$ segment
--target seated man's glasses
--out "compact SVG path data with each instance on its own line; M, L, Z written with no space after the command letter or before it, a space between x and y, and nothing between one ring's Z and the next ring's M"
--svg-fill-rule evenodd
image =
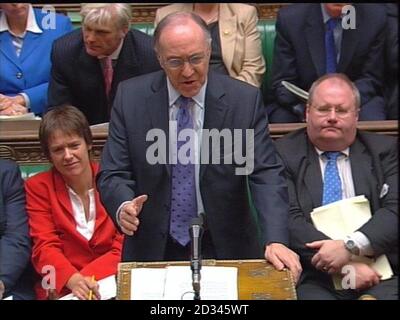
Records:
M205 58L205 54L195 54L197 55L193 55L186 59L178 58L172 58L165 61L165 64L168 68L173 69L178 69L182 68L187 61L190 65L195 66L199 65L203 62Z
M332 110L336 110L335 111L336 116L341 117L345 117L352 113L357 111L357 109L347 109L343 107L339 106L334 107L332 106L327 105L325 106L313 106L313 107L318 115L322 116L326 116L330 114L331 114Z

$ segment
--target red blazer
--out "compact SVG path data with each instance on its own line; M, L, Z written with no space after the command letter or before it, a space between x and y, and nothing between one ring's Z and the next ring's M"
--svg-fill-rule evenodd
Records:
M98 191L95 192L96 208L96 217L94 233L90 241L77 232L75 222L72 211L72 207L65 183L62 177L55 168L48 171L38 174L27 180L25 184L27 199L27 210L29 218L30 232L33 241L32 258L33 265L39 275L46 278L45 284L50 282L50 274L46 266L55 266L55 288L58 295L63 295L70 292L65 286L70 277L77 271L86 276L95 276L97 280L104 278L117 272L117 265L121 259L121 250L123 237L116 229L101 203L99 199ZM42 287L40 280L36 285L37 299L47 299L47 293ZM98 164L92 163L93 176L97 174Z

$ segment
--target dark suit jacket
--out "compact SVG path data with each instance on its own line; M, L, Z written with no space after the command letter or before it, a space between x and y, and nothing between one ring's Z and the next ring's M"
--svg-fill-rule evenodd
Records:
M384 94L387 111L387 119L398 119L399 107L399 64L398 60L399 52L399 34L398 30L399 26L398 5L397 3L387 3L382 5L384 5L387 11L388 16L385 37L385 73Z
M324 40L325 30L320 4L299 4L291 5L281 9L278 13L276 25L276 36L273 59L272 76L272 91L273 99L283 107L290 107L301 101L280 84L282 80L288 81L308 91L314 81L326 73L325 50L325 44ZM338 72L346 74L355 84L361 93L361 106L374 97L382 95L383 71L383 48L386 19L386 12L382 5L366 4L353 4L356 12L356 29L343 30L340 59L338 65Z
M350 146L350 157L352 173L356 195L365 195L370 202L372 218L359 229L370 241L376 256L386 254L394 267L393 271L397 270L398 262L398 176L397 139L391 137L358 131L356 141ZM276 141L277 148L285 164L289 188L290 208L289 228L290 232L290 242L292 247L301 257L305 268L311 268L310 261L315 251L305 248L305 243L329 238L317 230L311 223L310 212L315 208L321 206L323 182L317 153L309 141L306 134L305 129L300 129ZM389 191L383 198L379 198L382 187L385 182L389 187Z
M131 29L126 36L116 66L114 67L113 80L109 100L107 101L101 65L98 59L87 54L84 44L81 28L61 38L54 43L51 56L52 63L51 76L49 87L49 102L50 108L62 104L69 103L79 108L85 115L91 125L98 123L109 122L110 111L117 87L120 82L132 77L152 72L160 69L153 47L153 38L137 30Z
M31 243L29 235L27 215L25 209L25 197L23 181L19 170L16 164L10 161L4 160L0 160L0 278L3 282L6 290L4 296L14 295L14 299L30 299L34 298L32 283L32 279L27 278L31 253Z
M235 175L236 164L218 164L200 165L200 188L207 218L207 223L216 251L217 258L233 259L261 257L263 253L257 234L260 227L262 244L273 242L287 243L287 191L281 163L276 155L275 149L266 129L267 119L263 109L261 94L257 88L226 76L209 73L205 102L204 129L254 129L255 139L255 155L254 172L248 176ZM169 228L171 185L170 166L163 164L150 165L146 159L146 150L154 141L146 141L146 135L149 130L155 128L168 132L168 92L164 72L157 72L151 74L131 79L120 84L113 108L108 138L102 154L101 170L98 176L97 182L102 201L115 222L115 215L121 203L142 194L148 194L149 198L140 214L140 227L133 237L126 236L123 251L123 260L163 260ZM258 214L258 222L250 211L247 192L247 179Z

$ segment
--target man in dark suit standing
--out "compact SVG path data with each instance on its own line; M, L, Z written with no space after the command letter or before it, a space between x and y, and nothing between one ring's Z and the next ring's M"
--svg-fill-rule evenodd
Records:
M259 89L226 76L208 72L211 47L211 37L203 20L192 13L175 13L166 17L159 23L155 32L155 48L163 71L128 80L120 84L113 107L108 139L103 150L101 168L97 180L102 201L117 226L126 234L123 250L123 261L188 260L190 255L188 230L191 219L201 213L205 212L206 230L203 239L203 254L204 258L228 259L265 258L280 270L285 266L291 270L296 281L301 271L298 256L288 248L287 215L287 191L282 167L267 131L267 122ZM244 141L248 162L254 162L248 172L239 176L242 163L236 158L232 162L232 148L229 153L225 143L234 147L236 152L237 143L224 139L224 147L206 139L204 134L212 129L225 132L228 136L235 128L241 142L247 133L246 129L254 134L254 139ZM257 218L251 213L247 193L248 185L258 214ZM151 149L155 146L151 141L156 141L158 151L153 156L168 161L153 161ZM182 147L189 145L190 160L184 161L187 154ZM202 133L202 138L185 140L187 134L199 138ZM159 137L154 139L155 129Z
M85 4L81 11L82 19L82 29L77 30L61 38L54 43L51 57L52 61L51 80L49 86L49 106L53 107L65 104L71 104L79 108L85 115L91 125L109 121L111 108L117 87L120 82L129 78L158 70L160 67L154 54L152 37L134 29L130 30L131 8L129 4L114 3L96 4Z
M352 10L343 15L342 10L344 3L307 4L289 5L278 12L276 27L276 35L273 59L271 92L270 97L274 102L268 101L267 109L270 122L300 122L304 116L304 103L295 95L290 92L280 83L284 80L290 82L307 91L311 88L312 83L324 74L336 72L346 74L355 84L360 92L361 100L361 108L358 120L385 120L386 116L382 90L383 80L383 53L386 23L386 12L384 6L377 4L367 4L355 3L351 5Z
M27 300L36 298L33 291L33 273L30 267L31 245L29 234L27 215L25 209L25 196L22 178L17 165L11 161L5 160L0 160L0 299L11 296L16 300Z
M387 256L396 275L398 270L398 160L397 138L359 131L357 127L360 98L356 86L343 74L324 75L311 86L306 112L307 128L298 130L275 142L285 164L289 189L290 209L289 225L291 246L300 256L304 270L297 289L298 299L354 299L363 294L370 294L379 299L397 299L397 276L387 280L381 280L379 274L365 263L358 263L351 260L352 255L378 257L383 254ZM344 239L334 240L316 229L311 221L310 214L313 209L337 200L353 197L359 195L364 195L369 201L372 218L353 233ZM334 289L330 275L342 273L346 264L352 266L356 277L354 290L338 291ZM331 189L336 186L335 179L338 183L336 189Z

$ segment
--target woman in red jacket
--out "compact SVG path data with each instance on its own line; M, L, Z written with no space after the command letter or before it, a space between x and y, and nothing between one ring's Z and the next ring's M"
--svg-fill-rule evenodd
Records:
M100 202L95 182L95 177L98 170L98 164L90 161L90 151L92 147L92 135L86 118L77 108L70 106L63 106L50 111L44 116L39 129L39 136L42 149L54 167L48 171L38 174L26 181L27 209L29 217L30 233L33 240L32 261L37 272L44 278L36 284L37 299L44 299L54 297L59 297L71 292L80 299L88 299L92 290L94 299L100 299L97 283L93 281L93 277L97 280L116 274L121 255L122 236L117 230Z

